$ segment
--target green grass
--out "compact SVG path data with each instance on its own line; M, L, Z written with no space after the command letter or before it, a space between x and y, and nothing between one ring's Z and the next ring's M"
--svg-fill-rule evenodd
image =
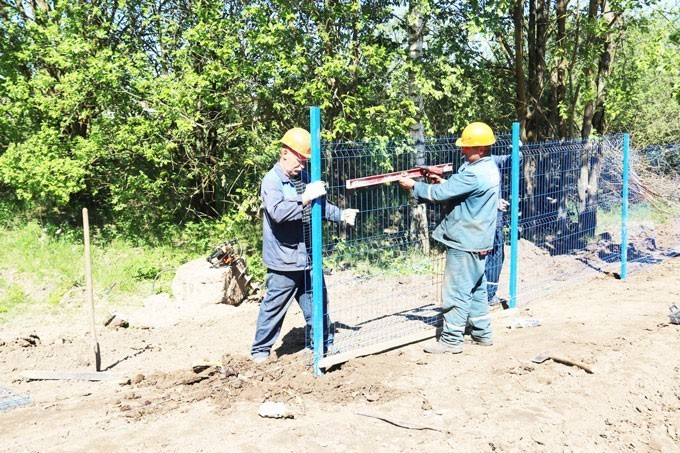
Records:
M665 225L675 220L680 213L680 205L666 200L661 206L655 206L649 203L630 203L628 210L628 222L633 223L651 222L661 225ZM622 211L621 205L617 205L608 210L599 209L597 215L598 223L596 233L597 235L609 229L611 225L618 225L620 228Z
M0 281L0 320L2 318L14 310L18 310L22 305L28 301L29 297L21 288L20 286L12 284L8 284L4 281Z
M85 285L85 263L82 230L75 229L65 233L58 230L52 234L35 221L22 226L3 229L0 239L0 322L6 322L14 315L30 307L51 310L68 308L70 298L82 293L71 291ZM94 291L97 297L106 296L109 303L115 306L134 298L139 300L153 293L169 292L174 270L182 264L199 256L185 247L161 246L135 246L120 239L101 244L95 232L91 236L91 254Z
M380 275L415 275L430 274L434 271L433 258L427 256L419 249L413 246L404 250L397 244L392 244L387 241L370 243L360 246L349 246L344 242L340 241L335 246L333 253L324 258L324 266L342 270L351 270L360 276L379 274Z

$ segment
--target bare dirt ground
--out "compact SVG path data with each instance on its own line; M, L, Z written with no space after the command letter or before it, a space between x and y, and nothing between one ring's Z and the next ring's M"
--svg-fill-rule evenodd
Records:
M92 371L94 358L87 316L25 316L0 328L0 386L31 399L29 406L0 411L0 450L13 451L341 451L680 451L680 326L669 324L669 305L680 304L680 258L675 257L630 275L625 282L602 274L563 291L520 307L515 316L540 318L540 327L508 329L513 317L506 312L494 312L495 344L492 348L467 346L461 355L431 356L422 352L422 341L379 354L355 359L316 378L310 370L308 357L303 353L302 317L298 309L291 309L276 349L279 358L256 366L247 359L258 310L256 303L231 306L186 306L167 299L148 300L144 308L119 309L131 327L112 329L101 325L109 308L98 305L97 326L103 368L126 374L122 381L25 380L20 377L25 370ZM262 402L285 402L292 418L265 418L257 415ZM530 360L545 351L586 364L594 373L550 360L538 365Z

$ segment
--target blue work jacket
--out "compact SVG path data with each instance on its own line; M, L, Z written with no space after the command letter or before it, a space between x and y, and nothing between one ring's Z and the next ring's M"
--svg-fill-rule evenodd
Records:
M441 184L428 184L417 182L414 187L414 195L425 200L436 202L447 202L443 219L433 233L433 238L449 247L460 250L474 252L480 252L488 250L493 247L497 214L498 198L500 181L499 172L494 162L489 155L471 163L466 162L458 169L458 173L454 174Z
M308 268L308 251L305 243L304 232L305 226L302 221L303 207L301 195L297 193L296 188L284 171L279 161L263 178L261 188L261 198L264 208L262 259L267 268L279 271L291 271L304 270ZM323 217L336 222L340 222L341 216L341 209L327 202L326 197L323 197L322 209ZM310 180L307 172L301 171L301 179L306 185ZM312 234L308 224L306 228L308 234Z

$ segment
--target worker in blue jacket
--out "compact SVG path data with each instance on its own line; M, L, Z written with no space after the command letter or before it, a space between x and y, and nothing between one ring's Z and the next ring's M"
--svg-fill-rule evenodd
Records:
M311 339L312 302L310 265L311 257L311 236L310 231L311 201L323 197L322 210L324 219L353 226L358 210L354 209L341 210L325 200L326 189L323 181L310 182L310 177L304 169L310 156L311 140L309 132L300 128L294 128L287 131L282 138L280 159L262 180L261 198L264 209L262 259L267 269L266 284L267 290L259 311L255 338L251 348L251 355L254 362L263 362L268 359L272 347L280 333L287 310L294 299L300 304ZM324 315L324 351L333 343L329 317ZM323 313L327 313L327 296L324 282L323 287Z
M490 146L496 142L492 129L484 123L476 122L468 125L455 145L462 148L465 161L457 171L446 180L434 175L429 176L435 184L427 184L405 177L398 181L403 188L412 189L416 197L434 202L447 202L443 219L433 232L433 238L446 246L446 261L442 289L443 328L439 340L425 347L424 352L436 354L450 353L454 354L461 353L465 332L471 333L471 343L491 347L493 334L490 320L485 271L486 256L493 247L496 224L500 179L498 170L490 155Z

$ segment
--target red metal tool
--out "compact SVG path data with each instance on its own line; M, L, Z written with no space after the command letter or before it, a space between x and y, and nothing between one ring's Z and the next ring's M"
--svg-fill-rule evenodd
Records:
M347 190L378 185L399 180L400 178L405 177L415 178L425 176L431 174L440 176L445 173L452 172L453 170L453 163L430 166L421 166L403 171L393 172L380 175L376 175L360 178L350 179L346 181L346 186Z

